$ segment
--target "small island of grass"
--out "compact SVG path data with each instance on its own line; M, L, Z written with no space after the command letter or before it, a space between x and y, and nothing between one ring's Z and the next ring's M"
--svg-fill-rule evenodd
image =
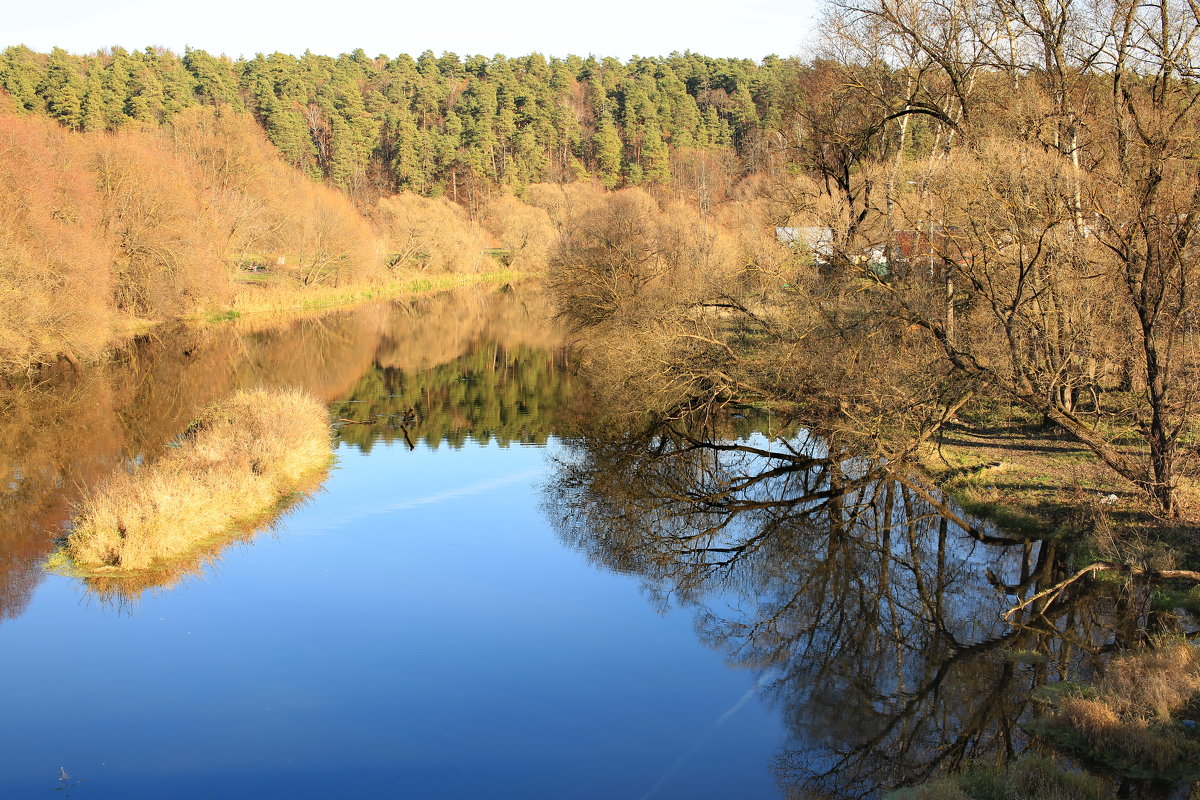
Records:
M78 571L89 574L118 573L132 574L190 556L278 508L332 463L330 427L326 408L317 400L295 391L258 390L237 392L210 408L181 435L169 453L151 464L116 473L79 503L64 549Z

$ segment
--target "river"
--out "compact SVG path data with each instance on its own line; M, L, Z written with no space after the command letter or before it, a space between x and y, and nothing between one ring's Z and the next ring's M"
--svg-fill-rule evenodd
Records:
M792 796L870 796L970 758L1023 749L1022 721L1038 685L1090 670L1085 656L1121 634L1111 601L1081 597L1050 618L1009 626L1000 614L1013 600L997 586L1050 580L1053 544L1010 541L988 526L939 514L917 486L880 478L872 466L801 430L768 437L770 422L734 413L702 440L596 434L586 388L537 291L508 287L382 303L300 319L252 320L161 331L128 344L100 368L49 368L33 382L11 380L0 397L0 645L3 655L0 797L25 798L60 791L78 798L770 798ZM204 406L235 388L300 386L329 403L336 430L336 466L322 486L279 519L189 566L133 582L84 580L44 567L80 493L113 471L155 458Z

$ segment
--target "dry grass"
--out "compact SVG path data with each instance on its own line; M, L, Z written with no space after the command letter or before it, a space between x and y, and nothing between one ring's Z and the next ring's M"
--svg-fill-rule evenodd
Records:
M324 310L367 301L438 292L479 283L505 283L524 277L525 273L509 268L485 272L465 273L427 273L411 272L397 273L388 281L354 283L342 286L317 286L301 287L289 281L244 289L237 293L229 307L211 307L198 317L212 321L223 321L247 314L280 314L284 320L295 319L298 313Z
M268 511L244 523L240 522L228 531L200 542L181 556L155 562L152 566L134 571L113 569L82 570L72 563L62 550L57 551L45 564L45 569L51 572L80 578L90 594L109 604L119 607L133 606L146 593L173 589L186 579L203 575L212 565L217 564L231 547L251 542L256 535L274 524L282 516L303 505L325 478L324 470L315 473L297 488L296 493Z
M1200 699L1200 651L1190 643L1179 641L1162 641L1153 646L1114 658L1108 665L1101 680L1089 689L1068 695L1058 701L1055 712L1039 726L1047 736L1130 777L1181 778L1200 775L1200 738L1177 722L1177 718Z
M210 409L182 435L176 448L153 464L118 473L80 502L65 550L77 567L84 571L125 572L162 568L162 564L204 548L216 537L232 535L239 525L269 512L299 489L305 480L331 464L330 433L327 411L319 401L297 392L259 390L238 392Z
M976 766L959 775L900 790L888 796L886 800L1098 800L1111 794L1105 781L1095 776L1069 768L1064 764L1047 756L1029 753L1003 767L993 766Z

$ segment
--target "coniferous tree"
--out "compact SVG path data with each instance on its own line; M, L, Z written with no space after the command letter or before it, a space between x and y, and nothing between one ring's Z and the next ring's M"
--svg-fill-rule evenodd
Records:
M596 152L597 170L598 176L605 187L611 189L619 185L622 165L622 144L610 115L606 109L601 115L598 122L593 144Z
M672 152L693 149L734 149L752 171L785 156L767 133L784 130L790 106L783 88L798 75L796 60L770 58L762 63L674 53L664 58L546 58L537 53L519 58L423 54L373 59L360 50L334 58L307 53L299 57L278 53L236 61L188 48L181 58L165 50L149 48L131 53L119 48L84 59L56 50L45 56L18 46L0 53L0 85L23 110L46 114L77 130L117 129L133 120L151 126L167 124L185 108L201 104L252 112L289 164L343 188L373 186L373 192L402 188L432 194L447 192L459 201L506 186L518 190L534 182L578 180L594 174L605 185L669 182ZM911 144L921 137L919 120L908 139Z
M3 54L3 78L2 85L5 91L17 101L21 108L28 111L39 111L45 108L44 102L37 90L42 78L42 67L36 63L33 51L22 45L6 48Z
M82 127L82 105L84 86L81 78L67 53L59 48L55 48L48 59L42 79L37 88L37 94L42 98L49 114L67 127L78 130Z
M105 129L107 122L105 112L104 88L102 83L100 70L93 65L84 84L80 114L80 128L86 132L100 131Z

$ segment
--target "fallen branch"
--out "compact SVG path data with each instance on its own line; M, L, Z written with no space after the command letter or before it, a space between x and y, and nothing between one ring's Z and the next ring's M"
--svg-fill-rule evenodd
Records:
M1188 570L1157 570L1117 564L1110 562L1094 562L1076 572L1071 576L1049 588L1037 593L1005 612L1002 617L1007 620L1015 613L1029 606L1041 598L1051 596L1046 605L1048 607L1070 585L1084 576L1101 571L1116 571L1134 575L1148 575L1157 579L1182 579L1200 582L1200 572Z

